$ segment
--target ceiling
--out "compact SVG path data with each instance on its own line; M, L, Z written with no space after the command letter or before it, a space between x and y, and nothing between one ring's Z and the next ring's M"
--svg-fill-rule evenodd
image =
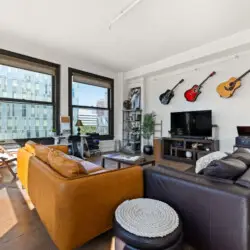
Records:
M112 26L110 31L108 27L111 20L134 0L6 0L0 0L1 7L0 24L0 37L2 32L8 32L17 36L48 47L60 49L73 55L78 55L84 59L104 65L116 71L127 71L148 64L202 45L250 28L250 0L244 0L149 0L143 0L125 16Z

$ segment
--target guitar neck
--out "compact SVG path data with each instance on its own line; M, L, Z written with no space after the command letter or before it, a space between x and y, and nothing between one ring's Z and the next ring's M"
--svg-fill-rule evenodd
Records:
M211 77L216 74L216 72L212 72L199 86L199 90L207 80Z
M239 81L249 73L250 73L250 70L247 71L235 80L237 81L235 82Z
M172 89L171 91L174 91L176 87L184 81L184 79L181 79Z

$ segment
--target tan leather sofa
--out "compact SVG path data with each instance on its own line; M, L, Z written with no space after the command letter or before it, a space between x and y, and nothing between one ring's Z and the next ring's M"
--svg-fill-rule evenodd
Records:
M80 174L76 176L66 178L57 171L50 165L46 163L46 159L41 160L36 154L35 150L32 151L33 146L21 148L18 153L18 176L22 184L28 191L29 196L35 207L50 236L56 245L61 250L71 250L82 245L88 241L112 228L112 222L115 210L119 204L125 200L142 197L143 193L143 179L141 167L136 166L117 170L108 171L99 167L87 174ZM56 146L56 149L60 149L66 153L67 147L63 146Z

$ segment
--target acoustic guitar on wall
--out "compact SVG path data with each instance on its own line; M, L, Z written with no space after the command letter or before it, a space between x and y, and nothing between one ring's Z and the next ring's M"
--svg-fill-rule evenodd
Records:
M239 87L241 87L241 79L249 73L250 73L250 70L249 70L244 73L244 74L237 78L233 77L232 76L229 80L218 85L216 90L219 95L224 98L230 98Z
M204 83L210 78L216 74L216 72L214 71L199 85L194 85L191 89L187 90L184 94L184 98L185 97L187 101L191 102L195 102L198 97L201 93L200 89L201 89Z
M171 90L169 89L165 91L167 92L162 93L159 97L160 102L164 105L165 105L169 104L171 100L174 96L174 91L176 87L184 81L184 79L181 79Z

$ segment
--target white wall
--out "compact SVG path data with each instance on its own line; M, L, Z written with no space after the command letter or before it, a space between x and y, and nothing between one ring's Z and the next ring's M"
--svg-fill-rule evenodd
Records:
M196 64L205 62L208 60L213 60L229 55L227 54L240 53L238 52L249 50L250 46L250 30L245 30L240 32L239 32L232 35L203 45L166 58L148 65L144 65L136 69L129 71L124 74L125 79L128 80L132 78L140 77L153 74L153 73L162 71L166 72L168 70L170 71L179 68L181 68Z
M191 68L182 69L181 71L172 72L165 74L157 75L146 78L144 82L145 88L145 112L155 111L157 114L157 119L163 120L163 136L168 136L168 132L170 128L170 113L178 111L200 110L211 109L213 113L213 124L217 124L219 128L220 149L224 151L231 151L234 144L235 136L237 136L236 125L250 125L250 114L249 110L250 106L250 74L242 80L242 87L236 91L234 97L227 99L220 98L216 91L217 85L233 76L237 77L250 68L250 52L245 52L237 57L230 57L220 61L209 62L203 65L196 65ZM212 78L209 79L202 89L202 94L200 95L195 103L189 103L184 98L184 92L195 84L198 84L208 76L212 71L216 71L217 74ZM162 105L159 100L159 95L175 85L182 77L186 81L176 89L175 96L169 105Z

